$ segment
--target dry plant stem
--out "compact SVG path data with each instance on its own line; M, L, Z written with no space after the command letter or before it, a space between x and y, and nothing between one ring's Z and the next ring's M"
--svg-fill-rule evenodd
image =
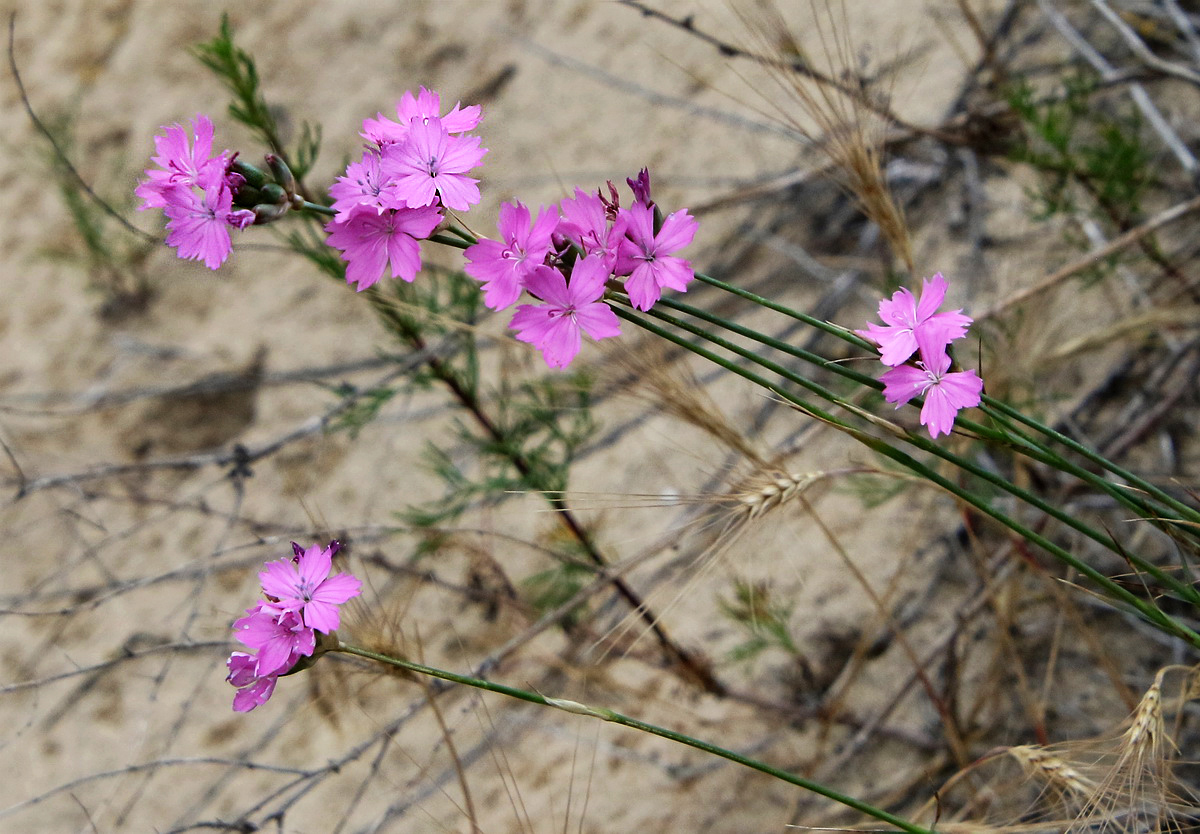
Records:
M1092 4L1118 32L1132 52L1149 67L1160 72L1186 81L1194 85L1200 86L1200 74L1184 66L1166 61L1156 56L1131 27L1103 0L1090 0Z
M129 232L147 242L158 243L160 238L133 225L95 192L79 173L61 147L53 134L36 114L30 101L19 71L15 55L15 21L17 12L13 11L9 16L8 33L8 61L24 110L36 129L50 144L55 154L78 185L98 207Z
M429 707L435 718L453 765L454 769L463 797L465 814L470 822L472 832L479 832L478 819L472 796L463 766L451 733L441 709L437 703L435 695L426 678L420 678L420 683Z
M1188 174L1194 176L1200 164L1173 129L1142 86L1136 83L1130 85L1130 93L1136 105L1151 126L1171 151ZM1074 28L1064 15L1053 6L1049 0L1037 0L1040 10L1063 37L1101 76L1104 81L1111 81L1120 76L1119 72Z
M799 57L769 57L752 52L697 28L690 16L678 18L652 8L638 0L618 0L621 4L636 10L646 17L657 19L686 32L713 47L724 57L746 59L768 68L800 76L847 97L866 110L903 129L914 134L930 136L949 143L957 143L957 137L935 128L928 128L915 125L903 119L883 103L865 94L860 87L845 82L821 72Z
M898 644L908 659L920 684L941 720L947 743L953 756L959 767L964 767L970 762L966 744L956 724L953 713L946 700L937 692L906 635L888 611L884 601L875 590L838 539L806 497L801 494L799 500L826 540L834 549L859 584L870 598L882 620L892 632Z
M935 484L1075 569L1101 587L1111 599L1124 603L1166 633L1179 637L1200 649L1200 634L1085 563L1065 549L993 506L987 499L967 490L884 440L852 426L779 385L713 352L651 322L629 309L618 306L613 308L618 316L656 335L669 340L779 396L803 411L845 432L866 446ZM923 450L951 460L962 468L1083 532L1103 544L1106 538L1075 519L991 472L950 454L936 444L909 433L904 438ZM714 344L753 361L761 367L819 394L824 389L776 363L766 360L750 351L695 329L691 330ZM687 330L688 324L668 315L651 311L649 315ZM1113 543L1111 548L1126 558L1133 558ZM835 405L843 402L829 394Z
M341 642L336 650L423 675L507 696L518 700L559 709L572 714L596 718L679 743L752 769L826 797L912 834L934 834L931 831L866 803L795 774L777 768L727 749L666 728L644 722L605 708L593 707L573 701L549 698L536 693L479 678L470 677L392 657Z
M311 418L293 430L256 448L249 448L237 443L232 449L126 464L112 464L97 466L78 472L46 476L30 479L21 474L14 500L19 500L37 491L132 473L148 472L155 470L192 470L214 465L234 467L234 472L243 472L247 466L273 454L289 444L313 435L325 432L336 418L354 406L361 394L345 398L319 417ZM385 385L438 355L440 348L434 347L413 354L405 358L396 369L389 372L375 385Z
M685 674L713 695L725 695L728 689L716 678L708 662L681 647L668 633L658 617L623 578L612 577L612 585L647 625L663 648L674 660ZM431 373L444 384L458 402L473 418L492 440L505 449L506 456L521 476L528 479L532 476L532 466L518 451L508 448L505 435L485 411L473 392L464 387L454 373L436 356L431 356L425 362ZM606 570L608 562L562 495L543 493L543 497L555 511L558 518L574 539L578 542L597 569ZM403 336L415 350L424 352L426 348L423 337L394 312L379 293L372 289L366 293L376 312Z
M1083 257L1051 273L1037 283L1015 293L977 316L977 320L993 318L1026 301L1056 286L1065 280L1132 245L1161 228L1200 209L1200 197L1194 197L1186 201L1177 204L1153 216L1146 221L1115 238L1104 246L1092 251Z

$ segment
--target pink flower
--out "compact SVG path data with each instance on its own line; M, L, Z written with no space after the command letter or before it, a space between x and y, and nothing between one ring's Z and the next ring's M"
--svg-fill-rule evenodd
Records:
M247 615L234 622L234 637L248 647L258 651L258 665L256 670L259 675L281 674L291 668L301 656L311 656L315 648L315 633L313 629L304 625L299 614L293 610L283 609L261 601L247 611Z
M885 372L880 379L885 384L884 393L885 399L899 407L920 394L926 398L920 415L920 423L927 428L933 438L950 433L959 410L980 405L983 383L974 370L948 373L951 361L943 346L931 355L923 346L920 351L921 359L917 366L902 365Z
M340 215L359 205L373 207L380 214L383 210L379 192L388 184L381 174L381 159L379 153L369 149L364 153L360 162L349 164L344 175L338 177L334 185L329 188L329 192L335 201L331 206Z
M330 233L326 243L343 251L342 259L348 262L346 276L348 283L356 283L357 292L374 285L382 276L385 268L390 265L392 276L411 283L421 266L420 251L416 240L428 237L442 220L441 213L433 206L387 210L381 213L366 204L353 207L344 217L337 218L324 228Z
M294 558L268 562L259 576L264 593L277 599L273 604L274 608L301 612L305 627L327 633L334 631L339 627L340 620L337 606L361 593L361 581L349 574L337 574L330 576L332 556L336 549L336 542L325 548L315 545L300 553Z
M500 310L511 306L520 295L524 280L535 268L543 263L552 246L552 234L559 222L557 207L541 208L536 220L531 223L531 213L527 207L518 202L514 204L504 203L500 209L498 228L504 242L483 239L466 249L464 254L468 261L464 268L466 273L483 282L484 304L491 309Z
M166 207L167 202L164 192L175 185L194 186L205 190L224 175L228 160L228 151L210 157L214 132L212 121L202 114L198 114L192 122L195 143L189 142L185 128L178 124L163 127L164 135L154 137L157 154L150 159L160 170L146 169L147 179L135 189L135 194L143 200L138 210Z
M229 229L232 223L241 220L240 213L232 217L232 192L220 178L198 194L189 186L181 185L172 186L164 191L165 203L163 210L168 219L166 244L176 248L179 258L202 260L208 268L215 270L225 261L232 247Z
M619 321L609 306L601 301L610 273L599 257L590 257L576 261L569 284L560 271L546 266L538 266L526 280L526 289L545 303L538 305L521 305L509 325L518 332L517 339L532 344L541 351L548 365L553 368L565 368L581 349L581 333L586 333L595 340L620 335Z
M867 330L855 332L879 344L881 351L881 360L885 365L899 366L920 349L932 357L953 341L964 336L968 325L974 321L959 310L936 313L946 294L947 282L939 272L930 279L924 279L921 296L918 302L908 289L899 289L890 300L885 299L880 302L878 313L885 326L868 323Z
M476 180L465 175L467 171L479 164L487 150L480 147L480 138L475 136L451 136L438 117L411 122L405 142L387 145L383 149L383 172L392 182L381 195L384 205L393 208L433 205L439 196L443 205L451 209L464 211L481 199Z
M233 709L239 712L247 712L265 703L273 694L277 681L277 674L259 675L257 659L253 655L241 652L233 652L227 661L229 672L226 680L240 690L234 696Z
M651 196L651 189L650 176L647 168L642 168L636 178L626 178L626 181L634 195L636 203L653 207L654 203Z
M477 104L462 109L458 102L445 116L440 116L441 103L439 94L422 87L415 98L410 91L406 91L396 106L399 122L392 121L379 114L373 119L364 119L362 136L380 146L406 141L410 124L415 119L441 118L443 126L450 135L458 134L475 129L481 118L481 111Z
M689 262L672 254L691 243L699 224L684 210L674 212L665 219L658 234L653 232L653 208L636 202L631 208L620 211L619 216L627 218L626 235L620 242L615 274L629 276L625 282L625 288L634 307L640 310L649 310L661 296L664 287L683 292L695 275Z
M611 272L615 268L619 243L622 238L626 221L621 215L615 225L610 225L605 204L598 194L589 194L576 187L575 197L562 200L561 205L562 216L555 232L580 249L584 256L599 256Z

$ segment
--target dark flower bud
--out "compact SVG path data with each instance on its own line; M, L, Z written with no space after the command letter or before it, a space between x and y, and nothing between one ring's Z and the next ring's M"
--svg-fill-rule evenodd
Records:
M266 174L260 169L238 158L233 161L229 167L229 173L240 175L246 183L256 188L260 188L268 182Z
M295 180L289 168L281 158L274 154L266 154L265 159L276 181L283 189L287 195L290 201L295 193Z

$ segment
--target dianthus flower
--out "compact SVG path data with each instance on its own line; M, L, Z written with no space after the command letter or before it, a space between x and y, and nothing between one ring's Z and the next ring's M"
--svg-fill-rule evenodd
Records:
M617 275L626 275L625 288L634 307L643 311L648 310L658 301L664 288L685 292L688 284L694 277L694 273L688 261L673 254L691 243L699 224L684 210L677 211L666 217L657 235L653 228L654 211L651 206L636 203L628 209L622 209L618 216L626 218L625 236L620 242L615 270Z
M526 277L544 262L552 247L552 235L559 223L557 207L541 208L536 219L532 221L529 209L522 202L501 204L498 227L503 242L483 238L465 250L464 255L468 262L463 268L466 273L483 282L484 304L492 310L501 310L511 306L519 297Z
M379 194L388 183L381 173L381 160L379 152L373 149L367 149L360 162L349 164L344 175L338 177L328 193L335 199L332 208L340 214L348 212L355 207L361 205L372 207L380 214L384 209Z
M624 217L619 214L616 224L610 223L604 202L597 194L589 194L576 187L575 196L560 201L561 215L556 234L580 249L584 256L599 256L610 271L615 267L619 243L623 235L626 221Z
M194 141L189 143L186 129L178 124L163 127L164 134L153 137L157 155L150 157L159 170L149 169L145 171L147 179L135 189L135 195L144 200L137 209L164 208L168 203L165 191L176 186L192 186L205 188L221 179L225 174L229 155L227 151L211 157L214 129L211 120L199 113L192 121Z
M476 180L465 173L480 163L487 150L480 147L480 137L450 135L439 118L431 117L426 119L415 119L410 123L406 140L383 146L383 172L391 182L380 194L383 205L393 208L409 207L416 208L434 204L438 198L446 208L464 211L481 199Z
M884 384L884 398L898 408L918 395L923 395L925 399L920 416L920 423L927 428L932 438L950 433L959 410L980 405L983 382L974 370L950 372L951 359L942 346L931 354L924 347L920 349L920 361L915 365L901 365L886 372L879 378Z
M915 299L911 291L905 288L899 290L889 299L880 300L878 313L885 326L869 323L866 330L855 332L879 345L881 361L886 365L898 367L923 347L930 357L964 335L973 320L959 311L937 312L946 294L947 280L938 272L932 278L924 279L920 300Z
M386 118L380 113L373 119L364 120L361 136L380 146L406 141L411 122L416 119L440 118L444 128L451 135L460 134L474 129L481 120L481 109L477 104L464 108L458 103L445 115L440 115L441 103L439 94L422 86L415 98L410 91L406 91L396 105L398 122Z
M382 276L385 268L390 265L392 277L412 283L421 266L420 250L417 240L427 238L441 221L442 217L436 207L389 209L380 212L367 205L357 205L344 215L340 215L324 227L329 234L326 243L342 251L342 259L348 262L346 273L347 282L356 284L360 292L375 284Z
M281 610L292 610L300 612L307 627L328 633L336 630L339 625L338 605L361 593L361 581L349 574L330 574L333 555L340 546L335 542L324 548L316 544L304 551L294 544L295 558L268 562L259 576L265 594L278 600L273 605Z
M233 652L227 662L229 671L226 680L239 689L234 699L234 709L243 713L263 704L272 696L278 677L298 668L302 659L319 657L317 632L331 634L341 624L337 606L361 593L361 581L349 574L330 574L332 557L341 545L332 541L326 548L318 545L305 549L293 542L294 558L268 562L259 576L266 599L257 603L234 623L234 636L253 652Z
M538 266L526 280L526 290L542 300L543 304L519 306L510 326L517 331L517 339L532 344L541 351L548 365L553 368L565 368L580 351L583 332L596 340L620 335L619 321L609 306L601 301L610 273L599 257L587 257L575 262L569 283L559 270L544 266Z
M189 142L185 128L178 124L163 127L164 135L154 137L157 153L151 160L159 169L146 169L146 179L134 191L143 200L138 209L161 208L168 219L166 244L176 248L179 258L201 260L214 271L225 261L232 247L229 228L243 229L255 219L251 211L233 209L233 197L246 180L229 169L234 157L228 150L212 157L213 124L206 116L200 114L192 121L194 141Z
M177 249L178 258L202 260L208 268L215 270L226 260L232 248L229 228L239 227L244 212L234 213L232 209L232 193L223 181L217 181L198 194L191 188L180 185L165 190L166 202L163 210L168 219L166 244Z

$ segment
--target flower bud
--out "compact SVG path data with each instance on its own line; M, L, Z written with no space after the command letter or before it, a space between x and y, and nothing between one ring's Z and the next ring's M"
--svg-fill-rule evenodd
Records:
M286 203L269 203L259 204L253 207L253 211L255 216L254 225L263 225L281 219L287 212L290 204Z
M281 158L274 154L266 154L265 159L276 181L284 190L289 200L294 196L296 183L293 175L289 168Z
M280 185L273 183L266 183L260 190L261 202L266 204L285 205L290 202L290 198L287 192Z
M241 175L249 185L255 188L260 188L268 182L266 174L259 168L244 161L239 158L234 160L229 166L229 170L234 173Z

